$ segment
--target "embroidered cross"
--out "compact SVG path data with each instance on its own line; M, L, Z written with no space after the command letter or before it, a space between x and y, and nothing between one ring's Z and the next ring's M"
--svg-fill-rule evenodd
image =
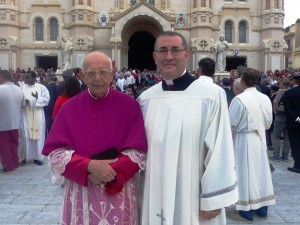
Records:
M157 216L161 218L161 225L165 224L164 223L164 221L166 221L164 217L163 216L163 209L161 209L161 214L157 214Z

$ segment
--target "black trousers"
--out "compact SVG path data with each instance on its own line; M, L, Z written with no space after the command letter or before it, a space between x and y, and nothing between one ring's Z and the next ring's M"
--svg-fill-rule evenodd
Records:
M290 143L291 149L291 153L293 158L295 162L294 167L298 169L300 169L300 129L298 128L294 128L296 129L287 129Z

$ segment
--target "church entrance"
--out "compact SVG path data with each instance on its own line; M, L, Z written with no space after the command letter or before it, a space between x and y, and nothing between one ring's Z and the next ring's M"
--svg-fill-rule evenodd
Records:
M146 69L155 70L156 68L152 54L154 50L155 37L150 33L149 32L141 31L136 31L130 38L128 43L129 47L128 56L128 67L133 69L136 68L140 70Z
M226 56L226 71L234 70L238 67L237 66L241 65L243 66L247 66L247 58L243 56Z
M46 71L48 69L53 68L55 72L56 68L57 70L58 62L58 57L56 56L36 56L36 67L38 68L42 68Z

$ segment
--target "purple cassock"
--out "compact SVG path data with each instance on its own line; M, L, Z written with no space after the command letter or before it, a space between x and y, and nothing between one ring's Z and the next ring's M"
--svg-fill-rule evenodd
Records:
M107 224L137 224L136 217L137 202L136 195L136 186L133 178L137 171L144 168L147 145L143 118L140 107L136 101L129 96L110 88L109 92L104 98L96 99L90 95L87 90L74 97L64 104L58 113L47 139L42 153L49 156L51 169L66 178L65 183L64 203L62 220L62 224ZM112 168L116 171L117 175L114 181L104 184L97 185L93 184L88 181L88 165L93 155L103 152L112 148L116 148L119 154L117 162L111 164Z

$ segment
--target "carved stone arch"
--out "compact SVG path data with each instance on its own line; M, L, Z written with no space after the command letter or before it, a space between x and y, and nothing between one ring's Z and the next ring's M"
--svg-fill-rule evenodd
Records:
M138 13L133 13L132 15L128 15L124 17L120 23L116 23L116 33L121 35L124 31L128 24L140 21L143 19L146 19L147 21L151 20L150 21L158 26L162 27L162 30L171 30L170 24L163 23L163 21L159 18L156 17L158 16L148 12L142 12ZM136 21L134 20L139 19Z
M122 39L123 43L128 43L128 41L132 34L133 34L138 31L145 31L149 32L155 37L156 37L163 31L163 27L161 25L158 20L154 20L154 18L146 15L142 15L144 16L138 16L127 21L126 25L125 23L124 25L121 34L120 32Z

